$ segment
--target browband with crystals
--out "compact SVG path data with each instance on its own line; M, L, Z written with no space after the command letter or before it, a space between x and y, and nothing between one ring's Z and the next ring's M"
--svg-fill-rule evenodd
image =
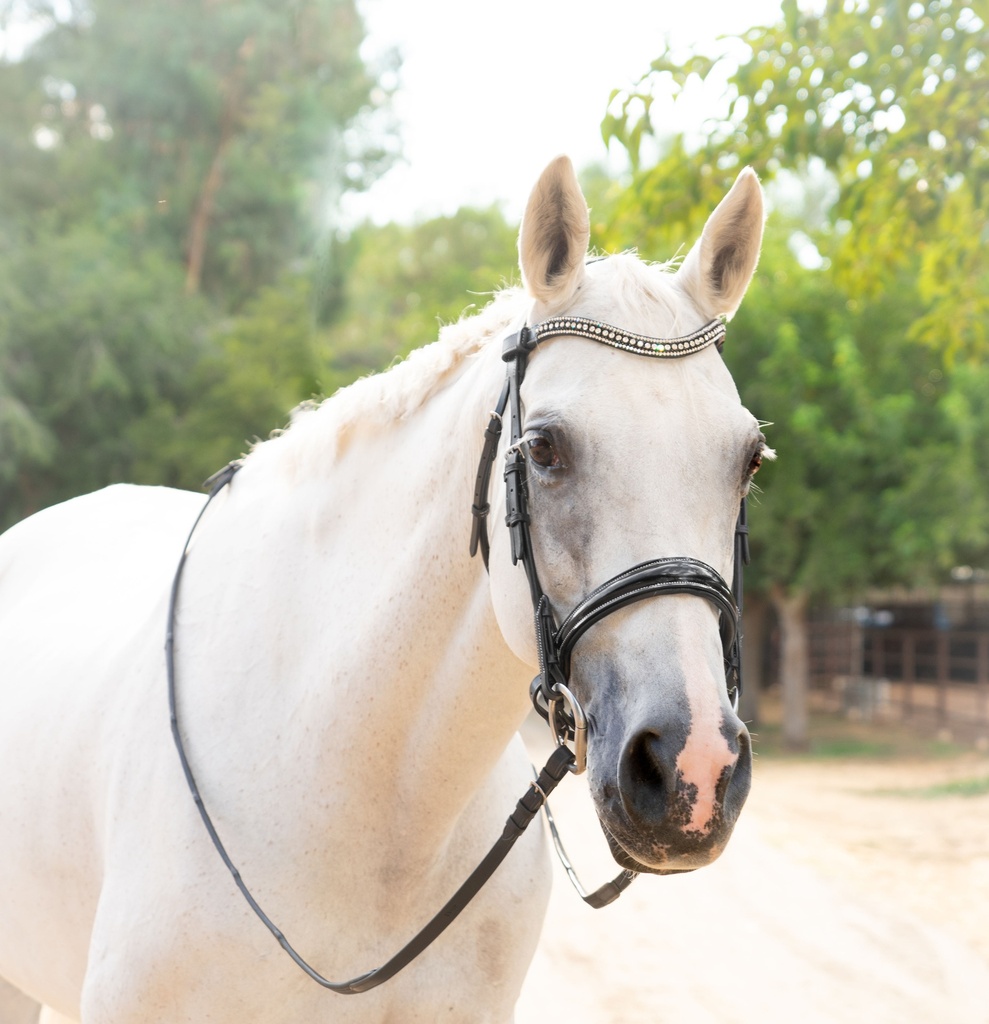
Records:
M721 351L726 333L725 324L719 319L713 320L691 334L671 339L660 339L638 334L600 322L577 316L564 316L550 319L530 327L531 345L553 337L564 335L585 337L622 350L657 358L675 358L691 354L713 344Z

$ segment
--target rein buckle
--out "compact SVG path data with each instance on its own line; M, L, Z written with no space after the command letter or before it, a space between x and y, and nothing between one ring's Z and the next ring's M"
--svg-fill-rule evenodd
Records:
M548 720L550 728L558 746L567 747L567 740L572 733L574 745L571 751L574 756L574 762L567 769L574 774L582 774L586 768L587 742L587 719L580 704L567 686L557 680L551 691L555 695L550 698L548 708ZM562 714L558 719L559 705L563 705Z

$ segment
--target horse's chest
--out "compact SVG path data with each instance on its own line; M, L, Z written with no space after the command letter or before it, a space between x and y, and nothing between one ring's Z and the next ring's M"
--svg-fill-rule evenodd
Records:
M87 982L87 1009L90 1019L145 1024L167 1020L209 1020L217 1024L240 1024L245 1020L263 1020L268 1024L296 1024L299 1020L332 1021L336 1024L434 1024L438 1020L476 1024L504 1024L510 1017L538 938L547 893L542 843L518 843L518 859L488 885L447 931L409 967L376 990L347 997L323 989L298 969L267 932L235 902L223 884L186 888L160 881L151 906L133 891L114 908L108 904L94 940L95 968ZM375 864L359 885L351 885L347 901L321 899L317 892L309 899L307 920L298 919L304 902L267 906L289 938L318 971L338 982L382 964L430 918L462 878L450 878L449 892L433 885L393 894L394 913L389 921L388 900L381 887L380 865ZM139 926L154 919L156 928Z
M326 991L302 973L248 908L193 818L174 807L168 817L189 827L165 830L149 845L146 832L119 835L118 860L130 867L106 880L91 963L102 964L87 981L87 997L93 1001L90 1019L144 1024L162 1020L208 1020L221 1024L239 1024L248 1018L274 1024L311 1020L373 1024L451 1021L504 1023L509 1019L537 941L548 892L548 866L541 834L534 829L517 844L507 861L449 929L406 970L376 990L352 997ZM445 849L429 857L411 854L414 825L409 817L394 816L389 827L369 829L364 838L344 823L343 807L318 815L326 828L304 830L291 814L262 813L255 798L252 821L267 821L270 828L229 835L243 877L271 918L315 969L333 981L344 981L383 964L427 923L479 861L512 801L500 793L485 793Z

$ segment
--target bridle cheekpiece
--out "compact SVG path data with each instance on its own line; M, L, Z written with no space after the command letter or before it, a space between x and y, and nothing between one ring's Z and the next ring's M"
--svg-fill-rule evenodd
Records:
M513 565L521 562L527 575L535 616L539 671L529 690L535 710L548 721L558 745L574 744L574 773L581 773L586 765L587 719L568 685L572 650L585 631L612 612L634 602L666 594L687 594L704 598L717 608L728 692L736 709L741 690L741 640L739 629L742 595L742 565L748 562L746 512L743 498L736 527L733 590L713 567L689 556L658 558L638 564L600 585L579 603L558 626L540 582L531 543L520 391L529 356L541 342L558 337L581 337L639 355L660 359L683 358L714 344L720 353L727 332L720 318L687 335L670 339L653 338L579 316L559 316L535 325L525 325L504 338L502 358L507 363L506 381L487 426L475 483L470 555L480 552L487 567L490 548L486 522L490 507L487 500L491 470L500 438L505 410L509 409L511 435L505 456L506 522L510 532Z

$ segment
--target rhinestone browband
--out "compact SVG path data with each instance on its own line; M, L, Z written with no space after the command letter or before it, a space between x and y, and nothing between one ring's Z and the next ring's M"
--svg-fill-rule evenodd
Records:
M528 328L534 336L531 345L561 335L578 336L601 342L615 348L657 358L676 358L694 353L712 344L721 350L726 334L726 327L720 319L713 320L693 333L673 339L661 339L637 334L606 324L583 317L568 316L553 318Z

